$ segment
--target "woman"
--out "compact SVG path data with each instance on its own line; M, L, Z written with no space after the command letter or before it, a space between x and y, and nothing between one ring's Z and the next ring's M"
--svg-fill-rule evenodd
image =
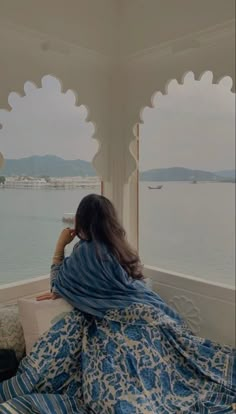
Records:
M75 307L66 317L55 324L35 345L31 353L22 362L16 376L0 385L0 413L84 413L106 414L171 413L233 413L236 396L236 361L233 349L193 336L179 316L156 294L146 287L139 258L126 241L125 232L119 223L114 207L106 197L96 195L89 195L82 200L76 213L75 229L64 229L58 240L51 270L51 292L37 298L39 300L54 299L62 297ZM77 236L81 239L69 257L64 258L64 248Z

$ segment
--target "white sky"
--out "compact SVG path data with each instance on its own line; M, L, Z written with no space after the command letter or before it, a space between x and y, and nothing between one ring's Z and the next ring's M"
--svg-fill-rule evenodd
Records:
M144 122L140 129L141 135L140 156L141 170L177 166L210 170L235 169L235 96L230 90L232 83L231 78L224 78L219 85L211 85L211 74L206 73L201 81L194 81L193 76L190 72L185 78L184 85L180 85L174 80L169 85L167 95L156 94L154 100L154 108L145 108L142 115ZM63 95L60 90L60 83L50 76L45 76L42 81L44 87L37 89L28 81L25 86L27 96L22 98L15 94L9 95L9 102L12 107L11 112L0 110L0 123L3 127L0 131L0 150L5 158L19 158L31 155L37 155L54 154L66 159L80 159L91 160L98 149L97 141L91 138L94 131L93 123L86 123L86 107L75 107L75 95L69 90Z
M211 83L212 74L208 72L202 77L201 81L195 81L192 73L186 75L183 86L174 81L170 82L167 95L156 94L153 102L154 108L145 108L142 114L143 124L140 128L140 170L180 166L188 168L210 170L235 169L235 94L229 91L233 83L229 77L225 78L217 85Z
M86 123L87 109L83 106L79 107L75 106L75 96L72 91L68 91L64 94L61 93L61 87L60 82L51 76L44 76L42 84L43 88L36 88L29 82L25 83L26 97L20 98L15 94L10 95L9 102L13 107L10 112L4 111L0 111L0 123L4 126L0 131L0 150L5 158L19 158L32 155L42 155L51 154L59 156L65 159L78 159L91 160L97 151L98 147L97 141L91 138L94 132L94 127L92 123Z

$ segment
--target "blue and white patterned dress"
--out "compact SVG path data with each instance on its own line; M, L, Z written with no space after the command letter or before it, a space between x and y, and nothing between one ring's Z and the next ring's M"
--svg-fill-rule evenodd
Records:
M229 346L224 347L207 340L196 337L191 333L178 315L163 302L159 296L152 292L141 282L132 281L104 246L100 246L102 257L98 256L93 242L83 242L76 246L71 256L61 265L52 267L52 288L72 304L75 309L54 325L35 345L31 353L23 360L15 377L0 384L0 413L42 414L55 413L95 414L198 413L234 413L233 405L236 401L236 352Z

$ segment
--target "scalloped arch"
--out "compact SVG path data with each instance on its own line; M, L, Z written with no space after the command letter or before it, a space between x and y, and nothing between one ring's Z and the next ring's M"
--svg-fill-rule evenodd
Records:
M132 162L130 159L127 173L128 177L126 178L129 180L137 169L138 165L138 161L134 154L133 147L136 141L136 129L138 124L144 124L143 116L146 108L155 108L155 103L159 96L163 95L167 95L170 91L173 84L177 84L181 86L187 82L192 80L210 83L213 85L219 85L224 84L224 86L228 88L230 93L235 93L234 90L235 86L233 80L230 76L226 75L222 75L218 76L214 75L213 71L209 70L205 70L200 72L197 77L197 74L190 70L187 70L181 76L174 78L169 78L164 84L162 90L157 90L151 94L148 102L142 106L137 115L135 122L130 123L130 128L132 131L133 136L130 138L128 146L129 148L129 155L132 159Z
M213 85L219 85L224 84L225 88L227 86L230 92L235 93L232 91L233 87L233 81L231 77L226 75L227 76L222 76L217 79L214 79L214 75L212 71L208 70L202 72L197 78L193 71L186 71L181 78L179 83L177 78L168 79L164 87L163 93L160 91L155 91L151 96L150 105L146 105L141 108L139 116L140 121L136 123L143 123L143 111L147 108L155 108L155 102L159 95L168 95L173 84L177 84L181 86L186 84L187 82L195 80L196 81L202 82L204 81Z
M97 141L98 146L97 150L92 159L92 164L96 170L99 176L102 177L101 171L99 171L98 165L101 164L99 159L100 157L102 144L100 139L98 136L98 130L96 121L92 117L90 109L90 105L80 96L78 92L73 89L69 88L67 89L64 84L63 81L53 74L46 74L41 78L39 82L31 81L27 80L24 84L21 93L14 91L10 92L8 96L8 107L3 109L0 108L0 114L2 112L9 113L18 106L22 98L26 97L36 90L47 87L49 76L50 78L50 88L59 93L63 94L67 93L67 97L69 95L71 105L78 107L84 106L86 110L86 115L84 118L84 122L93 124L93 131L91 138ZM5 162L3 153L0 151L0 169L3 168ZM0 122L0 132L4 127L3 122Z

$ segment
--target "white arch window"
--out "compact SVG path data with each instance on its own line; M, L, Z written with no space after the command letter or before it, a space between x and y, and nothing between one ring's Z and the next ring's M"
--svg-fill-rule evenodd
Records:
M39 88L31 82L26 82L24 86L25 96L21 96L14 92L9 95L10 111L0 110L0 117L1 128L0 135L0 143L1 153L0 162L4 165L0 172L0 176L6 178L0 185L0 209L1 231L4 236L0 242L1 260L0 283L16 282L20 280L32 278L46 274L49 270L51 257L56 239L63 226L72 224L65 224L62 219L73 219L73 215L81 198L91 192L101 193L101 182L93 165L93 160L98 150L98 144L95 138L95 128L92 122L88 122L88 110L84 105L76 106L76 95L72 90L62 91L60 80L52 76L46 76L42 78L42 84Z
M140 143L139 158L140 178L139 201L139 243L141 256L145 264L157 267L169 272L175 272L198 277L214 283L222 283L233 286L235 275L235 129L235 95L232 91L232 78L224 77L216 84L212 84L213 76L212 72L206 72L196 81L193 73L189 72L184 77L181 85L175 80L170 81L167 87L166 94L156 93L152 100L153 108L145 108L142 112L143 125L139 126Z

